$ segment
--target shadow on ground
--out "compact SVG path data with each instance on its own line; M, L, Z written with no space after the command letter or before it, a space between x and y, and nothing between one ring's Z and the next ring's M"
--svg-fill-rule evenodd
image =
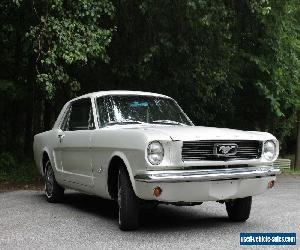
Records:
M188 228L190 229L195 228L211 228L224 226L230 222L226 215L221 216L215 213L202 209L201 205L193 206L192 207L186 206L181 207L177 206L161 204L155 208L149 209L144 208L141 212L141 227L138 231L160 231L169 230L176 227L177 230ZM94 196L76 192L74 192L65 194L64 201L59 205L67 207L73 210L73 209L85 214L103 218L107 220L111 220L113 224L117 225L118 215L118 204L114 201L104 199ZM225 211L225 205L223 205L216 203L215 206L221 206ZM39 194L39 198L46 201L43 195Z

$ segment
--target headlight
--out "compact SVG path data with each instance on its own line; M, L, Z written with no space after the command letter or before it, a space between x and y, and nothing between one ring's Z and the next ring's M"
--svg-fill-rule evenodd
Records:
M147 156L150 163L154 165L158 165L162 162L164 155L164 151L163 147L161 143L157 141L152 141L154 142L149 143L147 151Z
M272 141L267 141L264 143L263 154L265 158L266 159L270 161L271 161L275 158L276 154L276 144Z

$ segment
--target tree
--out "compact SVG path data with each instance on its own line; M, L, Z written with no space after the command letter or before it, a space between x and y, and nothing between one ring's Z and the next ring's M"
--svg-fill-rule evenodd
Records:
M296 156L295 164L294 168L299 170L300 168L300 110L298 110L297 115L297 139Z
M48 116L54 113L64 101L77 93L80 88L80 84L76 77L76 72L81 70L84 66L100 61L107 63L109 59L106 50L111 40L113 28L111 20L114 14L114 8L111 2L107 0L98 1L86 0L73 1L59 0L44 0L40 1L28 0L18 0L12 1L6 0L1 2L1 19L4 24L0 34L4 47L1 63L4 67L0 78L1 82L1 92L5 95L11 91L22 90L16 93L16 99L11 101L17 103L11 107L16 107L13 114L18 113L24 109L25 117L15 117L11 115L8 125L12 127L9 135L16 138L14 128L21 132L17 124L23 124L24 128L23 146L26 152L31 152L33 135L49 127L51 120ZM10 96L6 96L2 101L7 101ZM6 112L4 109L2 114Z
M27 153L31 152L33 135L38 132L49 129L61 107L70 98L87 92L111 89L122 89L143 90L164 93L175 98L197 125L219 126L250 130L259 130L272 132L279 138L284 152L296 150L289 146L296 142L296 111L299 107L300 57L300 5L298 0L243 0L239 1L229 0L203 1L193 0L138 1L120 0L75 0L2 0L0 4L0 47L1 51L0 64L0 115L2 119L0 125L0 149L18 154L22 146Z

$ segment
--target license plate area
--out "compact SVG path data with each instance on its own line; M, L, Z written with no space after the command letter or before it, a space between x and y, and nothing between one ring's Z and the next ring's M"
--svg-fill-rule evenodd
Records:
M223 180L221 181L212 181L210 187L210 191L209 189L210 196L217 198L217 199L222 200L229 198L235 194L236 194L240 180Z

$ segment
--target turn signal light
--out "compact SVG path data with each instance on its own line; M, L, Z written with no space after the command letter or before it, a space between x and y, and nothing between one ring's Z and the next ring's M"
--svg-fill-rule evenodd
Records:
M153 189L153 194L155 197L159 197L161 195L162 191L162 189L158 186Z
M269 181L268 186L269 189L273 188L275 183L275 181L273 180L271 181Z

